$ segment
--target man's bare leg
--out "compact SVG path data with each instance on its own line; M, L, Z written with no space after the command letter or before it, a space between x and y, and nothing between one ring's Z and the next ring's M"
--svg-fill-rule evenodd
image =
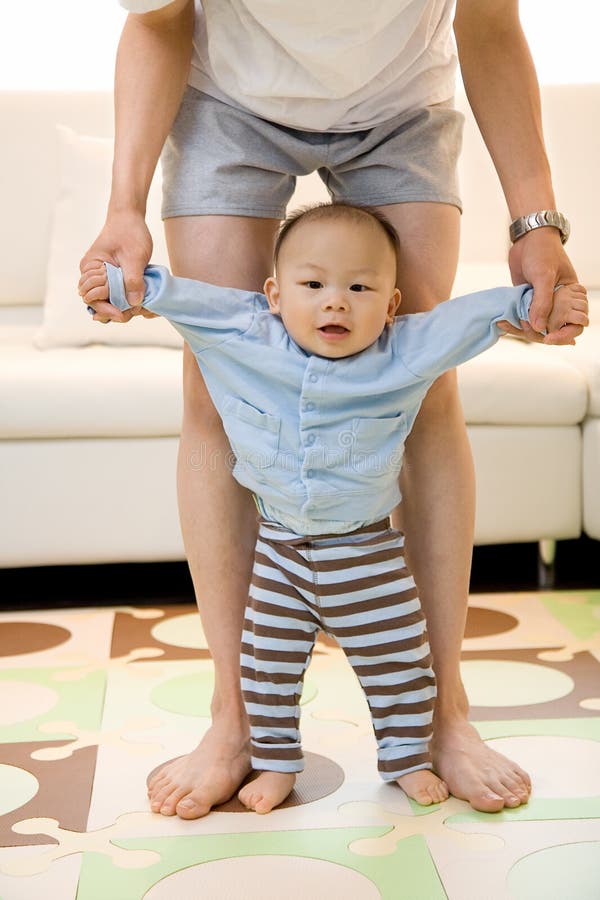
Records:
M442 376L430 389L408 440L402 478L403 504L394 514L394 523L400 526L400 517L406 534L408 556L426 616L438 690L434 719L433 757L435 771L443 778L454 796L468 800L475 809L489 812L526 803L531 789L529 777L516 764L487 747L468 720L468 702L460 676L460 650L465 626L474 523L474 479L471 453L456 384L455 371ZM402 293L401 314L431 308L450 295L458 257L459 211L453 206L428 203L408 203L381 207L399 232L401 247L399 287Z
M212 725L194 752L161 768L147 784L152 811L193 819L207 814L211 807L230 798L250 770L249 731L240 689L240 650L243 616L248 592L256 533L256 508L251 495L232 478L229 444L191 351L186 346L184 356L184 414L178 464L178 498L183 537L204 630L215 666L215 688L211 705ZM271 271L271 256L278 220L243 217L208 216L172 218L165 223L173 273L218 284L258 291Z

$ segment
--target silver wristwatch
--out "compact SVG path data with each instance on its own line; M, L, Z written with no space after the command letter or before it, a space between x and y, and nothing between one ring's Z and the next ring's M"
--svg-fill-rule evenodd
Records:
M568 239L570 232L570 224L567 218L561 213L554 210L542 210L517 218L511 223L509 231L510 239L513 243L529 232L537 228L550 226L559 229L562 244L565 244Z

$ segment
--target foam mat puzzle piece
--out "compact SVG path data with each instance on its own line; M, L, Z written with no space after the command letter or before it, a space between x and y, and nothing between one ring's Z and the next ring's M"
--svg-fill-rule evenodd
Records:
M92 672L79 681L61 684L53 680L53 676L57 670L53 668L18 669L0 670L0 680L6 689L12 683L26 683L51 689L56 695L55 703L44 712L22 720L0 727L0 740L4 743L39 740L38 726L44 722L55 720L63 720L76 721L81 728L95 728L100 727L106 686L106 672L100 670ZM55 735L55 739L68 739L70 735Z
M161 649L153 647L144 647L135 649L120 657L95 659L90 661L89 658L57 656L58 662L69 666L69 668L56 672L53 677L55 681L63 682L79 680L94 672L99 671L118 669L130 666L131 663L150 660L163 656L165 652ZM132 667L136 677L144 677L144 672L136 667Z
M120 727L131 715L131 711L135 709L137 715L145 717L159 717L163 722L160 738L161 742L167 753L173 748L173 756L190 751L196 744L210 724L210 718L202 719L183 715L157 707L152 700L153 692L159 684L181 674L200 673L212 670L212 662L208 660L167 660L156 662L139 662L134 666L126 666L107 670L107 683L104 701L102 728L112 730ZM188 747L186 743L187 736L194 743ZM185 745L182 750L182 740Z
M511 822L497 818L495 814L487 814L485 821L463 821L459 827L464 834L480 833L482 829L487 833L501 839L498 849L483 859L484 865L474 865L474 860L441 852L433 854L449 900L480 900L484 897L488 900L515 900L515 894L506 883L511 871L520 860L532 854L548 848L581 842L597 841L600 837L600 820L576 820ZM573 891L568 900L583 899L576 889L576 873L574 873ZM539 896L549 897L551 886L542 884ZM458 826L450 820L447 824L449 833ZM464 878L466 868L469 874L468 879ZM567 900L565 895L560 900Z
M336 790L322 797L292 808L278 809L268 816L259 816L254 813L222 811L192 822L173 817L156 816L153 834L172 835L193 833L199 835L225 833L232 831L266 831L321 827L339 827L338 804L346 800L372 799L388 792L377 774L374 744L373 739L355 744L320 740L318 730L307 729L305 747L307 755L313 752L327 757L344 771L344 781ZM140 758L121 752L117 746L103 746L98 748L98 760L88 820L88 827L103 827L116 820L119 815L131 809L148 809L146 779L149 773L168 760L189 752L198 744L198 733L190 735L180 733L153 757ZM398 787L388 789L393 795L404 796ZM161 729L161 739L165 738L165 731Z
M418 836L410 838L385 859L360 857L348 851L348 843L358 839L381 834L382 828L359 827L337 828L294 829L264 833L233 833L205 836L199 841L196 835L172 838L120 840L120 845L127 848L153 847L161 854L161 861L155 868L135 871L115 870L106 856L87 854L83 858L78 900L105 900L106 896L142 900L156 883L183 869L218 860L260 856L283 856L290 860L290 871L302 860L318 859L354 870L372 881L383 900L398 900L398 879L401 872L404 895L412 900L445 900L446 896L426 845ZM203 896L200 889L194 896Z
M537 821L564 821L573 819L582 820L600 820L600 796L595 797L561 798L531 798L528 804L514 809L505 809L491 815L471 809L453 814L447 821L447 825L453 825L467 823L489 824L492 820L496 823L508 822L513 823Z
M600 627L597 632L589 637L578 639L574 637L565 642L563 646L559 648L540 651L537 655L540 660L560 662L572 660L577 653L600 651Z
M16 859L22 856L26 858L35 852L44 852L48 845L30 845L23 847L0 848L0 897L4 900L39 900L44 897L50 900L76 900L77 897L82 855L76 854L56 860L50 869L38 874L25 877L4 875L2 871L2 863L5 858Z
M528 719L491 720L477 721L472 722L482 738L486 740L497 738L530 735L538 735L578 737L600 741L600 717L587 717L585 718Z
M510 737L488 739L487 746L509 759L517 760L522 769L532 774L532 800L551 799L570 799L576 802L580 799L600 796L600 740L564 735L530 734Z
M117 745L128 752L136 754L144 754L153 753L161 744L156 742L152 743L135 741L128 737L132 732L155 728L163 724L160 718L133 718L124 723L123 728L110 730L84 730L72 722L47 722L37 727L41 733L52 733L56 731L68 732L76 739L68 744L58 747L48 747L32 752L31 757L38 760L48 761L67 758L76 751L85 747L105 745Z
M540 598L539 593L508 593L469 595L469 608L509 615L517 620L517 624L511 629L497 633L478 636L466 636L461 647L465 651L527 648L532 646L541 647L555 647L569 640L571 636L565 625L554 617Z
M113 611L131 615L135 619L147 620L163 618L166 615L164 609L126 606L119 606L117 607L113 607Z
M27 640L24 647L20 640L15 648L19 652L11 655L9 647L3 647L0 661L3 668L47 668L56 665L57 653L74 654L83 659L109 654L115 613L109 608L97 609L43 610L3 613L0 617L0 625L24 624L29 632L35 625L43 637L46 626L65 632L66 639L57 644L52 643L47 647L41 646L37 649L27 650Z
M57 843L45 849L42 853L16 854L0 861L0 871L7 875L24 877L41 873L47 870L55 860L77 853L92 852L103 854L110 857L114 865L120 868L143 868L154 865L160 858L160 854L151 850L139 849L131 851L114 844L113 839L119 837L123 824L118 821L113 825L96 831L86 832L77 832L61 828L57 820L50 818L32 818L19 821L12 826L14 831L20 834L39 835L46 835L53 838ZM138 816L135 812L127 816Z
M540 598L545 607L564 627L568 635L563 647L553 650L544 651L538 654L539 658L554 661L571 660L576 653L600 651L600 591L588 591L575 593L556 591L549 594L542 594Z
M579 702L595 692L600 679L600 668L594 656L588 652L575 654L572 660L549 663L538 659L538 654L542 648L531 647L526 649L463 652L461 658L461 672L470 702L471 714L474 719L497 721L500 716L509 719L528 718L568 718L587 715Z
M392 811L377 803L346 803L339 807L340 816L355 821L359 820L365 824L384 824L391 827L380 837L362 839L352 842L349 846L350 851L359 855L374 856L386 856L393 853L398 843L408 837L419 835L429 839L441 836L456 848L460 846L465 847L471 852L488 852L500 845L496 837L483 834L465 836L458 831L446 831L446 822L449 816L460 807L464 807L463 802L451 798L444 803L418 810L417 815L407 815Z

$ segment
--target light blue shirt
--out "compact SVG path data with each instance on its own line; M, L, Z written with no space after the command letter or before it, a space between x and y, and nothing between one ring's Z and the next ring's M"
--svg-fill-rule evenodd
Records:
M335 360L305 352L290 338L279 316L270 313L264 294L220 287L173 276L162 266L149 266L144 273L146 288L143 306L169 320L193 350L216 408L220 414L236 460L233 475L256 495L262 515L300 534L343 533L386 517L401 499L398 481L405 443L427 391L437 376L494 345L501 333L495 323L505 319L520 328L520 320L527 320L533 292L528 285L483 291L441 303L433 311L397 317L374 343L357 355ZM111 303L121 310L128 309L121 271L107 263Z

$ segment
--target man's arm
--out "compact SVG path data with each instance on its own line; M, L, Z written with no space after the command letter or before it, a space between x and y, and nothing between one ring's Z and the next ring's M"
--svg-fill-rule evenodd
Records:
M498 174L512 219L543 209L556 209L550 170L543 139L539 89L534 66L519 19L518 0L457 0L454 27L463 79L468 99ZM573 267L562 246L558 230L552 227L543 227L530 232L515 243L510 251L509 262L514 283L531 283L535 290L530 322L537 332L545 332L552 303L552 290L557 283L571 283L577 280ZM553 343L571 343L583 328L571 325L551 334ZM534 339L533 330L526 328L525 335Z
M151 256L152 241L145 223L146 204L149 188L162 148L178 109L187 79L191 57L194 16L193 0L173 0L155 11L139 14L132 13L127 17L118 47L115 75L115 139L112 184L106 222L101 232L83 258L80 265L82 274L98 267L99 262L107 261L122 267L131 305L138 305L143 293L143 271ZM85 298L87 303L96 303L96 318L101 321L125 321L133 315L130 311L124 315L106 303L99 302L93 291Z

